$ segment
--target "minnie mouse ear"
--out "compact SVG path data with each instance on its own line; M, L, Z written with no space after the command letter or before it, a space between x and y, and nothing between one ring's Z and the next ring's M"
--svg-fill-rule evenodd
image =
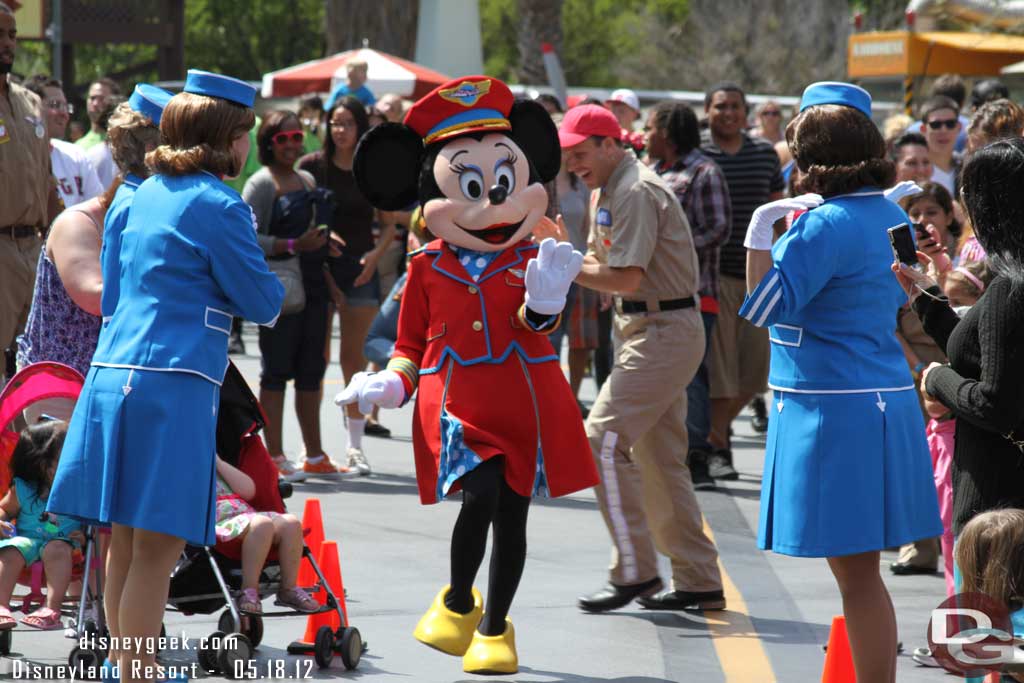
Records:
M417 202L420 161L424 150L421 137L405 125L394 123L383 123L369 130L359 141L354 155L353 170L356 182L361 192L374 207L384 210L397 210L406 208Z
M560 169L561 161L561 151L556 127L547 111L537 102L527 100L514 103L509 116L511 124L511 136L530 159L542 182L548 182L556 177Z

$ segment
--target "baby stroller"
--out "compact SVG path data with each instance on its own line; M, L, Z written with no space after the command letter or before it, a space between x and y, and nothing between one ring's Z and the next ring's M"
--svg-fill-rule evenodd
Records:
M80 394L84 379L74 368L55 362L42 362L27 367L10 379L0 396L0 491L6 491L11 485L9 463L19 437L13 426L15 419L27 408L38 402L49 399L65 399L73 403ZM75 627L65 633L83 643L83 636L92 635L91 643L106 633L102 605L102 574L98 556L98 530L93 527L86 527L86 544L83 549L84 559L80 557L73 563L72 582L82 581L82 593L77 603L72 599L66 598L60 611L62 616L73 618ZM26 568L17 582L30 588L26 595L12 597L12 603L21 600L21 611L28 613L35 606L43 604L45 597L42 589L46 582L42 562L38 561ZM82 670L89 672L97 668L106 654L98 650L74 647L67 662L73 667L82 666ZM11 630L0 631L0 654L7 655L11 652L13 635Z
M198 663L206 671L232 677L245 670L263 636L263 618L305 614L294 610L254 613L240 611L234 598L241 587L241 541L237 539L214 546L188 546L170 579L169 609L185 614L212 614L224 607L218 622L218 630L200 644L197 654ZM277 469L258 434L265 424L265 418L259 405L241 374L233 364L229 365L221 391L217 435L217 446L220 457L249 475L256 484L257 496L249 502L258 510L285 512L283 498L291 496L291 484L279 481ZM317 631L313 652L317 664L323 668L329 667L335 653L340 655L347 670L356 669L365 649L358 630L348 625L346 615L308 547L303 547L303 558L310 563L318 579L316 586L304 588L312 594L324 592L326 602L316 614L337 611L342 626L335 632L327 625ZM272 551L261 574L258 589L261 599L277 592L280 582L276 553Z

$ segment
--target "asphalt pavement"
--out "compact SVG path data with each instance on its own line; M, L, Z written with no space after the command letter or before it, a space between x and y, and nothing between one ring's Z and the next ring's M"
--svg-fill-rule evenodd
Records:
M698 683L804 683L820 680L832 616L842 613L838 591L824 560L790 558L757 550L755 541L764 440L751 429L747 413L735 421L734 456L741 479L698 494L708 528L719 548L728 604L727 611L706 614L651 612L634 605L603 615L584 614L576 606L576 596L598 589L606 580L611 545L591 491L559 499L535 499L530 511L528 561L511 614L515 625L521 672L497 680L556 683L692 681ZM461 660L430 649L412 639L412 629L439 589L448 582L449 535L460 506L456 500L424 507L418 501L411 448L411 406L382 412L381 421L392 430L392 439L364 438L364 449L373 469L372 476L298 482L288 508L301 516L305 499L318 496L323 509L326 539L338 541L349 616L368 646L357 669L347 672L339 658L327 669L319 670L309 657L288 655L286 645L304 635L304 617L268 619L251 673L268 679L329 678L420 683L484 680L462 672ZM886 569L896 553L882 553L883 574L893 597L905 652L899 658L897 680L901 683L952 681L942 670L918 667L909 657L913 648L924 644L929 613L945 597L942 575L895 577ZM76 642L61 633L20 629L12 634L11 656L0 659L0 678L56 679ZM325 448L341 462L345 445L341 413L329 399L342 388L341 370L334 361L328 371L322 417ZM187 639L191 646L217 629L218 613L211 616L168 614L165 623L168 636ZM255 331L247 327L246 344L250 355L233 357L252 387L258 386L259 362ZM298 459L302 447L288 389L284 437L291 458ZM176 649L162 654L165 663L190 669L196 658L193 650ZM593 399L596 385L588 377L580 396L586 403ZM476 585L486 589L487 559ZM663 577L671 576L666 560Z

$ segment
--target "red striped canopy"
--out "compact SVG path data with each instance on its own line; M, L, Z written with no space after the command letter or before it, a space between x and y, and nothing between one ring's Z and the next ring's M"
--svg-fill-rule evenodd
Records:
M262 80L262 97L294 97L309 93L328 92L337 84L346 80L346 64L353 59L361 59L368 64L368 76L367 87L378 97L387 93L395 93L410 99L418 99L449 80L448 76L395 56L367 48L344 52L265 74Z

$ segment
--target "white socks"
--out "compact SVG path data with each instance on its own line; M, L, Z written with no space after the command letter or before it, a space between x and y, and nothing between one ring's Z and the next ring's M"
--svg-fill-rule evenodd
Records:
M364 418L355 419L348 417L348 426L349 448L361 449L361 444L366 422Z

